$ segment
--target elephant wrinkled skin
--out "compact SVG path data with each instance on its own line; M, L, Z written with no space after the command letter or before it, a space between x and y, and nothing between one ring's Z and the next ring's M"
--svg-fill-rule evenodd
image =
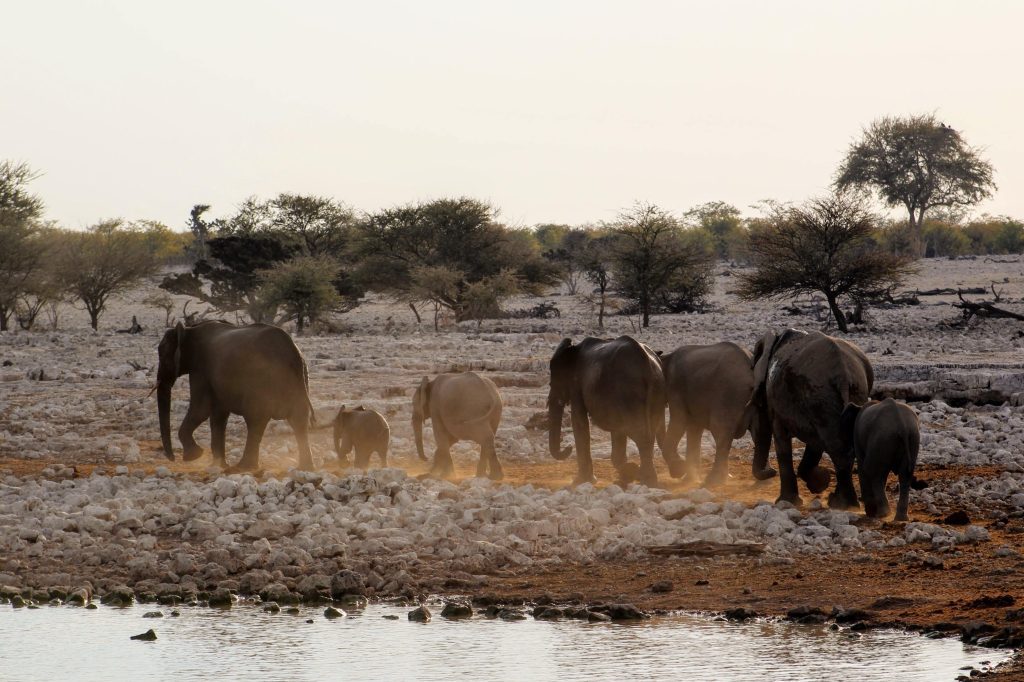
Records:
M277 327L261 324L238 326L222 321L207 321L187 327L181 323L166 332L158 347L157 394L161 440L165 456L173 462L174 456L170 432L170 405L172 388L178 377L188 374L190 395L189 407L178 432L185 462L198 459L203 453L193 436L194 431L204 420L210 420L212 454L215 462L225 466L225 431L229 414L237 414L244 418L248 430L244 453L236 468L242 470L256 469L259 461L259 447L266 427L271 419L287 420L294 431L298 445L300 468L312 469L313 465L308 439L308 431L313 414L308 394L308 376L305 361L288 333Z
M476 475L480 477L486 476L499 481L504 475L496 453L495 436L501 419L502 401L496 386L490 379L469 371L461 373L440 374L432 380L425 376L414 393L412 423L417 451L421 459L426 460L423 442L423 422L429 419L432 424L436 447L433 465L428 475L443 478L453 477L455 470L450 448L458 440L468 440L478 443L481 449Z
M780 500L801 504L793 466L792 439L797 438L806 444L798 472L813 493L823 492L829 485L828 471L819 466L822 454L828 452L836 471L836 488L829 498L829 506L839 509L855 508L859 505L852 478L852 441L842 433L841 416L848 403L864 404L868 399L873 385L873 371L869 361L860 349L847 341L816 332L804 332L790 329L779 335L769 332L755 346L755 404L766 412L771 425L780 471Z
M728 457L732 441L750 431L755 444L752 473L760 481L774 476L776 472L766 466L771 442L771 430L764 412L755 408L750 401L755 387L752 356L748 351L729 341L708 345L686 345L661 356L669 408L669 421L666 438L661 445L672 474L678 477L684 473L689 480L699 480L701 457L701 440L704 429L711 431L716 447L714 467L704 484L711 485L723 483L728 475ZM687 442L685 468L677 453L679 443L685 433Z
M386 467L390 438L390 428L384 416L373 410L368 410L361 406L354 409L347 409L343 404L335 418L333 425L333 434L334 448L341 466L347 465L347 455L355 449L354 466L361 469L366 469L373 453L380 455L382 467Z
M632 479L626 459L627 437L637 445L640 457L639 480L648 486L657 486L658 480L653 461L654 442L664 434L665 382L658 356L648 347L628 335L612 340L589 337L574 345L571 339L563 339L550 360L550 389L548 398L549 448L553 457L562 460L571 455L572 447L561 448L561 424L565 406L570 406L573 434L577 451L578 472L575 480L576 484L595 481L590 446L590 423L611 433L612 463L623 481Z

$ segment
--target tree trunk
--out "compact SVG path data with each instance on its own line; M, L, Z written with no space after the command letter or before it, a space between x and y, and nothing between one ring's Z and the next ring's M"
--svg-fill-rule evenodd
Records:
M645 328L649 327L650 314L649 311L650 306L649 304L649 300L647 296L642 296L640 302L641 311L642 315L642 326Z
M409 306L413 313L416 319L417 325L421 324L422 320L420 315L414 304L411 302L409 302Z
M832 315L836 322L839 331L845 333L848 331L847 325L844 313L840 309L836 298L834 295L826 294L827 299Z
M598 324L600 330L604 328L603 320L605 312L605 295L603 289L600 294L599 309L599 315Z
M0 307L0 331L8 331L9 327L9 320L11 315L11 311L5 307Z
M303 333L304 325L304 317L300 313L297 317L297 329L296 327L297 334L301 335Z

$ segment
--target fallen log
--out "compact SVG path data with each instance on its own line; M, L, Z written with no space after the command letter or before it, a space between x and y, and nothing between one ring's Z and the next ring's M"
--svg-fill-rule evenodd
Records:
M959 294L962 290L962 293L973 295L979 295L987 293L987 289L983 287L974 287L965 289L941 288L934 289L923 291L919 290L915 291L917 296L931 296L952 295Z
M965 300L962 293L958 290L957 295L961 303L952 303L953 306L962 310L965 322L969 321L972 317L999 318L1013 319L1017 320L1024 321L1024 315L1020 314L1001 308L996 307L993 302L985 301L978 301L974 302Z
M764 553L766 545L762 543L747 542L735 543L721 543L709 541L693 541L676 544L646 547L650 553L661 556L714 556L738 554L755 555Z

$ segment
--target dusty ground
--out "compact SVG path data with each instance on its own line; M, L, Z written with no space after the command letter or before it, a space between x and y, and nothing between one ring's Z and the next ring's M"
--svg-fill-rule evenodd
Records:
M939 552L907 546L845 549L831 554L794 554L788 563L762 562L750 557L659 558L655 556L495 571L483 585L452 583L450 592L563 599L578 594L589 600L627 600L642 607L718 611L743 605L765 615L781 615L795 606L863 608L875 613L874 621L928 629L943 623L978 621L1007 626L1007 610L1024 607L1024 513L1010 500L1024 468L1024 407L1011 406L940 412L921 425L926 436L918 476L932 481L932 494L911 496L911 520L940 524L949 513L964 510L991 535L988 541ZM563 309L562 319L488 322L479 335L469 326L438 334L415 327L407 310L376 300L343 318L345 333L298 339L310 364L312 396L321 420L329 419L338 405L360 403L383 411L393 424L393 463L416 475L425 469L412 452L408 399L420 376L460 367L486 371L499 384L507 407L498 445L509 484L560 488L571 483L576 461L554 462L547 457L544 434L524 429L525 421L544 408L549 352L564 335L578 337L595 330L590 307L566 296L548 297ZM193 465L166 462L157 450L155 402L146 395L153 379L154 349L162 329L162 314L140 308L144 288L117 303L104 322L112 327L136 312L148 331L140 337L87 331L80 312L69 313L58 331L0 335L0 358L11 361L0 373L0 474L37 479L50 464L72 464L81 476L120 464L150 472L163 465L197 480L214 480L218 473L205 471L205 459ZM965 329L945 324L958 318L947 297L918 307L871 311L868 325L850 334L879 368L902 368L939 363L989 366L1012 373L1022 368L1023 326L1013 321L987 321ZM815 315L790 316L777 304L743 304L728 294L733 282L724 269L717 281L718 313L656 318L652 329L638 332L650 345L667 350L680 344L731 339L749 347L765 329L787 327L822 328ZM999 285L1012 308L1024 292L1024 265L978 261L928 261L910 288ZM749 440L738 441L731 464L732 479L715 496L751 505L777 496L777 479L756 483L749 476ZM266 469L283 471L294 462L294 442L284 426L274 426L263 446ZM603 485L612 479L606 436L594 432L597 474ZM862 520L857 525L877 531L885 541L903 534L903 525ZM456 452L460 476L472 476L476 452L463 445ZM1024 679L1024 664L1017 660L1002 668L994 680ZM188 389L183 380L175 390L173 422L181 421ZM235 419L229 431L229 458L236 457L244 434ZM326 433L315 436L314 453L329 465L332 456ZM613 316L607 334L635 332L629 319ZM659 475L672 493L695 487L671 480L659 461ZM671 591L651 592L651 585L670 580ZM985 482L1002 483L1002 493L990 495ZM808 509L815 504L813 494L801 491ZM45 380L26 376L42 368ZM197 435L201 443L209 438L204 426ZM705 435L705 457L713 448Z

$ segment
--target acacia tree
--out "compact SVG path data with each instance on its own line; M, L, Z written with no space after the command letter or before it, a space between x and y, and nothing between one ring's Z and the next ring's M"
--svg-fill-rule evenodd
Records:
M521 290L535 292L554 281L553 270L538 253L539 249L531 234L521 230L512 230L496 222L495 210L486 203L465 197L454 199L445 199L387 209L368 216L360 228L356 251L359 262L356 278L367 287L409 304L419 320L415 305L427 301L434 305L452 310L459 320L467 319L471 314L465 298L470 286L508 271L513 274Z
M777 206L767 219L756 222L750 231L748 247L754 271L739 276L738 295L747 300L765 298L772 299L818 292L824 295L840 331L847 332L846 319L839 307L839 298L846 296L863 299L898 285L913 270L907 258L893 254L878 247L873 238L878 220L857 197L836 194L810 201L799 207Z
M992 165L981 156L980 150L967 144L960 132L939 121L933 113L904 117L887 117L874 121L863 132L862 138L852 144L837 172L834 184L839 191L855 188L875 191L888 206L906 208L912 233L919 244L925 213L936 207L959 208L972 206L989 197L995 188Z
M619 220L610 227L610 233L615 236L615 246L612 257L614 277L618 292L638 305L643 327L649 327L651 314L671 301L670 307L684 307L698 303L706 296L710 286L711 261L707 243L686 234L674 216L652 204L637 203L633 208L620 214Z
M10 318L22 296L26 295L42 262L44 244L40 238L40 227L38 222L43 210L42 200L28 191L27 185L39 175L26 164L3 160L0 164L0 331L7 331Z
M686 222L707 232L713 242L717 257L726 260L734 258L740 249L744 238L742 218L740 210L733 205L720 201L714 201L699 205L687 211L683 217Z
M584 275L594 287L590 300L597 303L598 308L598 325L599 329L604 329L604 319L612 280L611 259L614 244L613 237L606 234L599 234L590 238L585 249L581 255L581 259Z
M295 320L297 333L302 334L307 321L311 323L329 312L346 312L356 305L355 299L341 297L333 282L341 270L340 264L326 256L301 256L280 264L260 274L262 281L262 296L268 302L285 310L285 320Z
M63 234L59 258L58 275L63 288L82 303L89 315L92 328L97 330L99 318L111 296L134 286L143 278L155 273L159 265L159 260L145 234L126 225L119 219L103 221L85 232L67 232Z

